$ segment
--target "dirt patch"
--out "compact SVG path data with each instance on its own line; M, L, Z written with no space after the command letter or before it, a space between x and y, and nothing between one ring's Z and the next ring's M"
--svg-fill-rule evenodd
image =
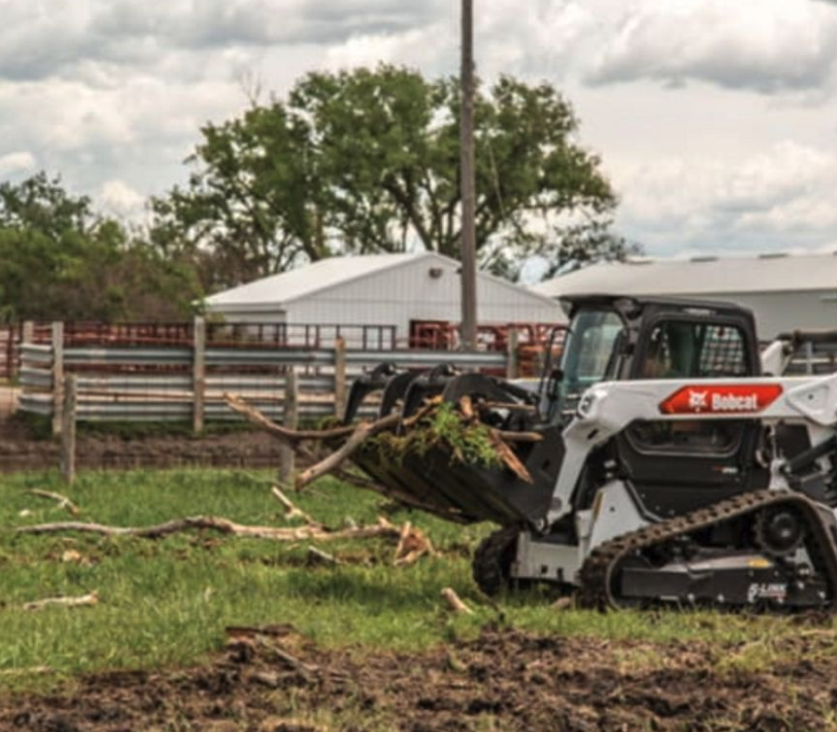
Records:
M832 710L837 694L837 661L833 656L833 633L811 634L783 641L787 648L776 648L778 660L763 667L734 668L723 662L747 649L682 642L664 645L536 636L509 630L484 632L475 642L457 643L423 655L387 654L361 656L349 651L323 651L295 635L240 637L208 667L162 673L113 673L86 677L65 694L0 698L0 729L42 732L111 732L136 729L284 732L314 732L318 730L397 730L405 732L504 730L574 732L707 730L738 730L770 732L835 729Z
M170 435L123 438L117 435L91 434L80 434L77 441L77 464L79 468L116 469L178 467L236 467L259 468L278 466L278 442L265 433L254 431L237 431L232 433L194 437L183 435ZM60 448L57 442L47 439L37 439L25 424L15 420L0 420L0 472L9 471L58 468Z

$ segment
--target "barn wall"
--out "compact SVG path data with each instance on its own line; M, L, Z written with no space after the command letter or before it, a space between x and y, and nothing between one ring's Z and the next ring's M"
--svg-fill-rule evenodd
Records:
M689 296L701 299L709 299L736 303L753 310L756 318L757 331L761 340L769 340L779 334L799 329L837 329L837 288L832 292L822 290L789 292L703 294Z
M285 311L280 309L268 312L264 312L240 311L228 306L229 307L218 307L212 308L207 317L211 318L221 316L226 322L233 323L266 323L270 324L287 322Z
M287 304L287 323L326 323L396 325L399 340L405 342L409 336L409 321L419 319L460 320L460 280L457 264L433 257L421 257L413 261L335 287ZM521 288L510 287L486 277L478 277L478 319L480 323L537 322L565 322L560 305L532 295ZM439 277L430 276L430 268L442 271Z

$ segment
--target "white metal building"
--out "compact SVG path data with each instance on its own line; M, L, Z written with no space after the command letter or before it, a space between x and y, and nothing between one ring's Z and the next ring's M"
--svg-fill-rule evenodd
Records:
M598 263L539 284L531 288L537 293L555 298L565 295L597 293L694 298L735 302L754 310L760 339L764 340L795 329L837 329L837 253L796 255L772 254L753 257L696 257L689 260L636 259L621 263Z
M395 325L398 341L404 344L409 336L411 321L440 320L457 323L461 320L459 262L439 254L426 252L414 254L387 254L328 258L304 267L261 279L211 296L206 301L207 313L223 316L228 322L346 325ZM480 271L477 284L478 304L478 320L480 324L503 324L515 322L564 322L566 318L556 300Z

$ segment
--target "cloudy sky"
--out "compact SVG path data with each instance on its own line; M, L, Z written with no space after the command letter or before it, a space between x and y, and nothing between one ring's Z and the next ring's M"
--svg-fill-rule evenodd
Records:
M581 120L581 143L599 153L621 199L617 225L621 233L644 244L649 254L664 256L714 252L837 250L837 2L810 0L475 0L478 71L488 79L503 71L534 81L547 79L566 92ZM134 217L149 194L160 194L187 176L182 161L198 140L198 127L207 120L220 121L243 111L247 89L283 94L306 70L374 64L381 60L416 66L429 75L452 73L458 68L458 0L7 0L0 0L0 180L18 180L41 169L60 174L71 191L92 195L103 211Z

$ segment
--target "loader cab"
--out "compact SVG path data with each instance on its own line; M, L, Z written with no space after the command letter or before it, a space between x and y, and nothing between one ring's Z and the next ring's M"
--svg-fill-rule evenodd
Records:
M605 380L736 378L760 375L760 363L753 314L733 304L661 299L592 296L570 298L563 304L569 309L570 325L560 367L551 377L551 420L565 425L572 419L581 394L592 385ZM752 470L753 457L760 435L758 423L752 420L699 420L683 422L635 422L608 447L647 515L666 518L758 486L767 477ZM678 468L672 471L675 455Z
M667 299L591 296L562 298L562 303L570 318L559 367L549 374L546 395L551 402L550 415L553 421L567 422L574 414L579 399L586 389L601 381L672 378L737 378L760 375L760 360L753 316L749 311L733 304Z
M622 362L626 347L627 322L619 311L608 303L603 303L595 300L570 310L570 325L566 332L559 368L552 370L547 379L546 397L548 422L565 424L573 417L580 398L584 391L599 382L622 379L623 366Z

